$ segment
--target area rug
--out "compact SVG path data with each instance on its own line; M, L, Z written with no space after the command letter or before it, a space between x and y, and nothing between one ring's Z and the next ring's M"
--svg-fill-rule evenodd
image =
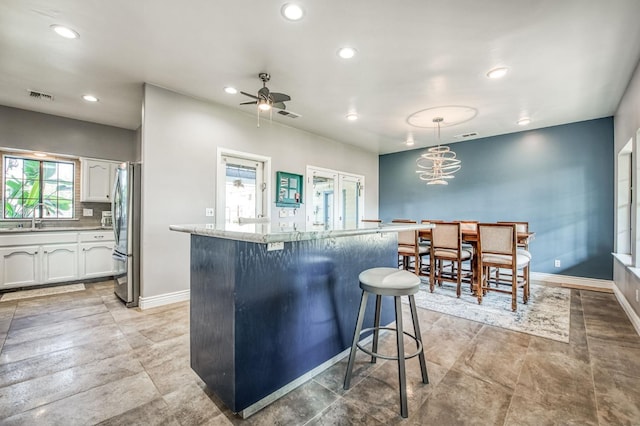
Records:
M490 292L483 298L483 302L479 305L476 297L463 287L463 293L459 299L455 296L455 286L445 286L436 288L431 294L428 284L422 283L419 291L415 297L417 306L423 308L491 325L538 336L563 342L569 342L570 310L570 289L532 283L530 287L530 298L527 304L522 304L520 291L517 312L511 311L511 295L502 293Z
M41 288L11 292L2 294L0 302L23 299L66 293L85 290L85 285L81 283L82 284L77 284L65 285L53 287Z

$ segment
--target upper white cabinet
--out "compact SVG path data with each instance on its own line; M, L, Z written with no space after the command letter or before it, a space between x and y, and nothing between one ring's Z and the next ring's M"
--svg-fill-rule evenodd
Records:
M81 201L86 202L111 202L111 193L117 167L121 163L112 161L81 158L81 175L82 179L81 188Z

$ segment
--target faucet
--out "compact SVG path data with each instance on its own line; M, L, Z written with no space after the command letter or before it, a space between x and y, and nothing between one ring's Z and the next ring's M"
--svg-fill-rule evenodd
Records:
M45 204L43 203L38 203L33 206L32 210L31 225L31 230L36 229L36 225L39 224L41 224L41 220L38 222L36 222L36 209L41 206L45 208Z

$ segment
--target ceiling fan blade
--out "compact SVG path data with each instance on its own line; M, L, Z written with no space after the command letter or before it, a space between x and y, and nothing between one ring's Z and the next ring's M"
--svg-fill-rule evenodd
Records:
M254 105L258 103L257 101L251 101L247 102L241 103L239 104L242 105L254 104Z
M260 99L254 95L244 92L241 91L240 93L244 95L255 99Z
M282 93L271 92L271 97L274 103L277 103L291 100L290 96Z
M276 102L272 104L272 107L275 108L284 110L286 109L286 105L282 102Z

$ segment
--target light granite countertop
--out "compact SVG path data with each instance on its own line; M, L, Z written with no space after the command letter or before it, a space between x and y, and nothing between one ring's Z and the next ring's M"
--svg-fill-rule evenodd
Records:
M386 224L364 223L357 228L341 229L325 229L321 227L291 228L279 229L267 223L250 223L248 224L231 224L223 227L219 227L213 224L198 224L170 225L170 230L198 235L258 243L271 243L299 241L369 234L412 230L431 229L433 224L412 224L390 223Z

